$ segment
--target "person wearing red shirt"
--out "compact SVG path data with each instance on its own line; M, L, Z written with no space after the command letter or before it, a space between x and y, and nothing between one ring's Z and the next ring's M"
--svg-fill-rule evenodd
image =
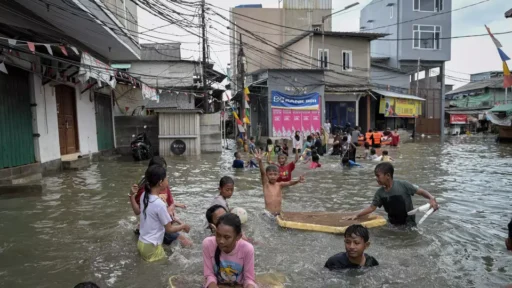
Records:
M129 196L131 205L133 210L136 215L140 215L140 202L142 194L145 192L146 181L144 176L138 184L133 184ZM178 203L175 203L173 197L171 193L170 187L166 187L168 188L160 194L159 198L167 204L167 209L173 220L178 224L182 224L182 221L176 216L175 211L175 207L186 209L186 205ZM177 239L181 242L183 246L191 246L192 242L188 238L184 236L179 233L166 233L164 239L164 244L169 245L175 240ZM151 159L149 163L148 168L154 165L159 165L167 169L166 161L162 157L156 156ZM136 229L134 233L138 234L138 229Z
M279 177L276 182L287 182L291 181L292 177L292 172L295 168L295 164L299 161L299 156L298 151L295 151L295 157L294 161L290 162L291 163L286 164L287 156L281 152L278 156L278 164L274 163L270 161L269 164L273 164L279 167Z
M398 146L398 145L400 141L400 135L399 135L397 130L395 130L391 135L392 140L390 146Z

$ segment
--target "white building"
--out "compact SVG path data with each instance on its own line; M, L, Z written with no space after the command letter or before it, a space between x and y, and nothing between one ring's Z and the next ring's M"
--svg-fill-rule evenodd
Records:
M12 179L49 170L60 169L62 161L114 148L112 105L112 89L115 85L115 74L108 64L113 60L136 60L140 58L140 49L136 35L137 20L136 7L129 1L124 1L121 7L112 6L112 1L99 1L77 0L64 2L57 0L40 1L16 0L0 6L0 45L1 51L0 94L0 130L2 134L0 146L5 147L0 153L0 179Z

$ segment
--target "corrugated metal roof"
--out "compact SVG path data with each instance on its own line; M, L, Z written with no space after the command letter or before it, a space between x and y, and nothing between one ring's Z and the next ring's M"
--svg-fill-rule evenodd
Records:
M417 96L404 94L397 93L395 92L382 90L372 89L372 91L387 97L399 98L404 99L408 99L415 100L424 101L426 100L422 98Z
M159 61L180 60L181 56L180 49L181 43L176 42L174 43L166 43L144 44L141 45L141 61Z
M497 89L499 88L503 88L503 78L496 78L498 79L493 79L481 81L477 81L469 83L463 86L449 92L444 95L449 95L461 93L468 91L483 89L488 87Z
M284 0L283 3L283 8L293 10L291 9L300 10L318 9L323 10L323 9L330 10L332 9L332 0Z

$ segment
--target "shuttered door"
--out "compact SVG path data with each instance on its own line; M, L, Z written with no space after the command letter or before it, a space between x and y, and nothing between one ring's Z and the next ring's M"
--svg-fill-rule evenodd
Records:
M0 169L10 167L25 165L35 162L32 122L32 116L30 104L30 94L28 82L28 74L24 71L11 66L7 66L8 76L0 71Z
M111 98L107 95L97 93L95 98L96 98L95 104L96 108L96 124L97 132L98 150L106 150L114 148L113 135L112 111Z

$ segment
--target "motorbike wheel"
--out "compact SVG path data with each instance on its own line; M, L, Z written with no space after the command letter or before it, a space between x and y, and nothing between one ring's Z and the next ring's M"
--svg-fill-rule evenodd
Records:
M139 161L142 160L142 157L140 149L139 149L135 151L133 151L132 156L133 154L133 158L135 161Z

